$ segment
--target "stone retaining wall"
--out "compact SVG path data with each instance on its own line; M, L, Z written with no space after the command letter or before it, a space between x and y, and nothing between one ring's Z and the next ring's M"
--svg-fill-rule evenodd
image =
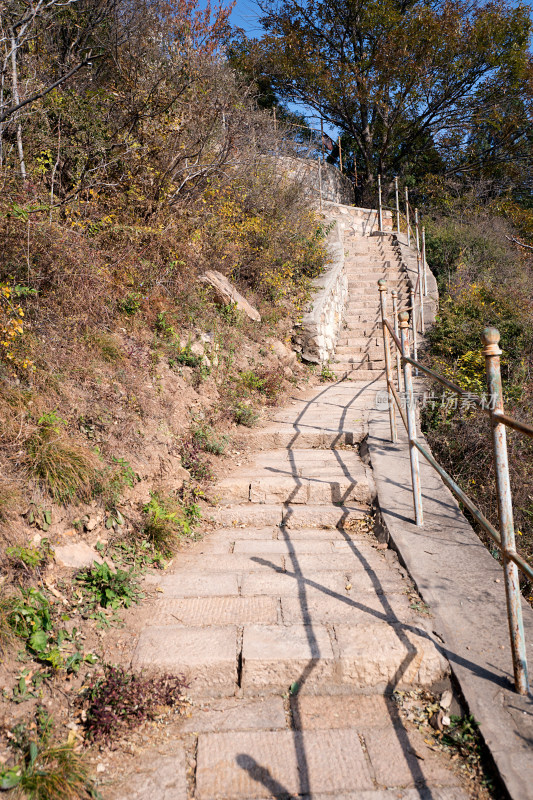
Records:
M335 223L328 237L329 262L324 273L313 282L316 290L311 309L304 315L300 323L295 326L295 334L293 338L294 349L299 352L305 361L316 363L325 363L334 356L336 344L343 322L344 313L348 295L348 280L345 268L344 248L343 244L344 224L332 218L326 218L326 223Z
M278 169L283 175L287 175L303 185L309 199L318 201L320 196L320 171L322 186L322 200L336 203L349 204L353 202L354 196L352 182L334 166L325 162L321 164L318 160L302 159L285 156L281 156L276 159Z

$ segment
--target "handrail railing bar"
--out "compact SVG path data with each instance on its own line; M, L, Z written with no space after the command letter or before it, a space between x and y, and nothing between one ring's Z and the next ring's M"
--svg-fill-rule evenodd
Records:
M389 416L392 443L397 441L397 432L395 415L394 410L394 405L392 401L393 396L391 390L392 375L391 366L391 358L390 345L388 335L388 330L384 324L386 317L386 305L387 285L385 279L380 279L378 282L380 302L380 309L382 324L384 353L385 367L388 394Z
M406 432L408 432L408 423L406 415L404 410L402 407L402 403L401 399L396 390L392 381L387 381L389 385L392 392L393 397L396 403L397 407L405 428Z
M418 453L413 443L417 436L416 427L416 420L413 385L411 365L404 358L403 363L405 393L406 399L406 413L408 426L409 451L413 500L413 505L416 527L423 527L423 510ZM402 356L410 353L409 332L409 315L403 311L399 316L399 325ZM387 326L383 325L383 331L388 330Z
M431 466L437 471L447 486L469 510L476 520L484 529L495 543L503 550L500 534L491 524L477 507L452 478L420 443L418 440L413 440L413 444L426 459ZM507 557L516 564L527 577L533 581L533 567L529 564L517 554L507 552Z
M393 327L388 319L385 319L384 322L388 329L397 347L398 347L400 351L401 353L401 344L400 340L396 334Z
M399 334L398 319L398 295L397 290L392 290L391 295L392 295L392 299L394 326L394 334L397 338ZM400 343L399 339L397 339L396 360L396 366L398 387L398 391L402 391L402 380L401 357L398 347Z
M418 357L418 346L417 331L416 308L416 295L413 289L411 287L410 291L411 309L411 325L413 344L413 350L414 360L417 361ZM416 364L414 364L415 368L414 374L418 377L418 370Z
M503 413L495 411L486 407L484 401L476 395L465 391L455 384L414 359L406 356L402 356L402 360L408 361L413 366L418 368L460 396L463 397L489 416L502 422L511 428L528 436L533 437L533 426L521 422ZM396 336L389 320L385 319L385 324L390 333L392 338L396 345L401 351L401 344Z
M446 386L456 393L475 405L479 409L491 417L505 424L509 427L528 436L533 437L533 426L521 422L503 413L485 407L484 401L476 395L467 392L423 365L419 362L407 357L402 358L432 377L443 385Z

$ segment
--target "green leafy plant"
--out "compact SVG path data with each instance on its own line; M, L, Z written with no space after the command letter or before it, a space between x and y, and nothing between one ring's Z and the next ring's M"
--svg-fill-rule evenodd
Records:
M319 378L320 382L324 383L325 382L332 382L336 380L336 375L332 370L330 366L329 362L322 364L320 373Z
M221 317L227 324L232 326L236 326L240 323L242 318L240 313L237 307L237 303L231 303L227 304L220 304L217 306Z
M245 370L247 371L242 371L237 375L238 390L250 392L255 392L253 391L261 392L264 388L265 383L264 379L251 370Z
M118 309L126 315L132 317L140 310L143 298L142 294L138 292L131 292L126 295L126 297L118 302Z
M106 562L101 564L96 564L79 572L76 577L77 582L81 585L88 606L94 608L98 607L115 610L121 607L128 607L140 601L143 596L139 589L138 583L135 578L132 567L127 571L119 569L114 572Z
M233 415L236 423L251 428L256 424L259 418L259 414L250 406L244 402L241 401L236 404L233 409Z
M18 545L7 547L5 552L11 566L16 570L29 576L40 570L49 562L51 555L49 544L46 538L37 546L20 546Z
M186 687L183 676L164 675L146 678L132 674L119 667L106 665L104 676L96 679L82 694L81 701L85 708L85 726L89 740L107 742L122 731L126 731L160 715L162 707L183 707L185 703L183 695Z
M283 387L283 375L277 370L263 368L256 372L251 370L241 371L235 379L235 386L234 395L241 397L256 393L262 396L271 404L275 402Z
M47 531L52 523L52 512L48 509L46 509L39 505L31 504L26 516L28 524L36 527L45 532Z
M171 556L179 544L180 540L193 535L195 525L202 516L198 505L193 502L183 504L176 498L165 496L153 491L150 496L150 502L144 506L143 510L146 516L146 521L144 525L144 533L149 542L153 545L156 551L166 556Z
M191 430L193 440L198 444L200 448L206 452L216 455L223 455L229 438L225 435L218 437L212 427L208 424L204 422L197 422Z
M172 355L169 359L169 366L174 367L175 365L196 368L202 364L202 356L197 355L192 352L192 344L190 339L184 347L180 346L179 340L176 339L173 343Z
M16 796L36 800L96 800L100 797L91 779L88 764L69 742L56 743L52 740L53 726L52 719L42 707L38 707L36 713L36 722L30 726L21 722L11 732L11 746L16 764L0 768L0 790L14 790Z
M24 640L28 652L34 659L56 671L63 670L70 672L77 672L81 663L85 658L78 646L77 639L78 632L75 627L70 634L66 629L56 627L55 622L57 616L47 596L43 591L31 587L27 589L20 589L18 594L12 596L11 605L8 616L8 622L15 636ZM66 645L70 645L68 650L64 650Z
M164 563L164 558L155 548L152 543L145 538L138 537L132 540L114 540L109 549L111 555L114 563L122 567L128 567L133 569L134 573L143 572L150 567L161 568ZM103 544L100 552L104 552Z

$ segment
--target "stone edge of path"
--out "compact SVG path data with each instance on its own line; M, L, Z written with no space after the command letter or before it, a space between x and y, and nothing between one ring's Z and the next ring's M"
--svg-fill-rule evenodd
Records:
M421 475L424 511L424 528L417 528L414 523L407 439L395 445L391 443L387 412L372 411L369 418L368 452L377 488L378 511L391 545L408 571L425 603L431 608L434 632L442 642L442 651L448 660L469 712L479 723L482 736L504 787L512 800L530 800L533 795L533 695L520 696L513 691L513 673L502 568L481 542L461 511L454 497L431 467L421 457ZM533 669L533 609L523 601L524 624L531 677Z

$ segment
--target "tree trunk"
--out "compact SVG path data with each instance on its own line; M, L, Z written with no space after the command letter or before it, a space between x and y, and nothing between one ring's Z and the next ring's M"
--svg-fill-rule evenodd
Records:
M15 36L11 34L11 46L12 50L11 55L12 77L12 91L14 104L17 105L20 101L18 87L17 54L18 47ZM24 154L22 135L22 126L17 113L16 130L16 134L17 146L20 168L21 175L24 186L27 181L27 175Z

